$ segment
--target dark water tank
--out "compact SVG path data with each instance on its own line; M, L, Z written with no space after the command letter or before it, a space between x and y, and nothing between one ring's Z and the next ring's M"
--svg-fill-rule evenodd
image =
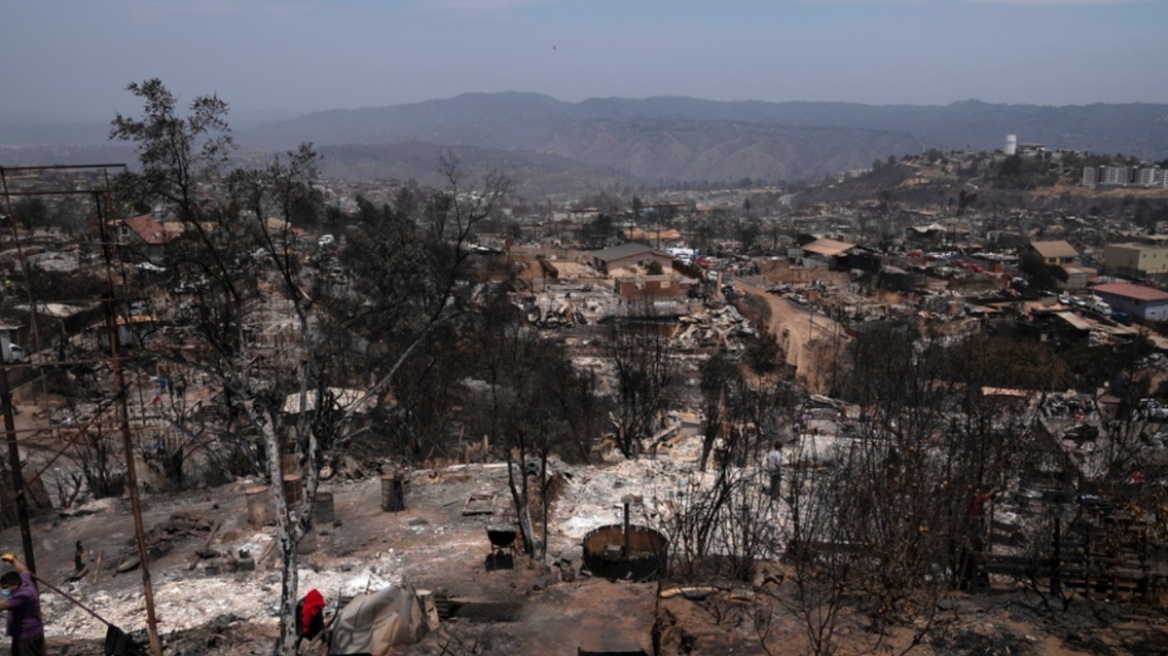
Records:
M588 533L583 539L583 558L585 567L595 576L612 580L650 581L662 579L667 572L668 560L668 540L658 531L642 526L629 526L627 541L623 525L609 525L600 527Z

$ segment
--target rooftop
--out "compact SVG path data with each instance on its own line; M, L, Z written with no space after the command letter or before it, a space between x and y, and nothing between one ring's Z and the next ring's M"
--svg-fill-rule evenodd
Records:
M1045 258L1073 258L1079 255L1078 251L1068 242L1064 240L1057 240L1055 241L1037 241L1031 242L1031 247L1042 256Z
M375 398L361 390L331 387L328 390L329 395L339 408L346 411L353 408L356 413L363 414L371 410L375 402ZM282 411L289 414L299 413L301 406L299 393L292 393L287 396ZM317 390L307 390L305 393L304 406L305 411L315 411L317 403Z
M140 237L146 244L155 245L165 244L173 238L167 231L159 221L149 214L142 215L125 219L126 225Z
M819 239L815 241L807 244L802 247L804 251L829 257L839 255L856 247L857 245L830 239Z
M651 252L655 250L653 247L640 243L631 242L597 251L592 253L595 258L605 261L609 261Z
M1168 292L1150 287L1128 283L1109 283L1092 288L1094 292L1143 301L1161 301L1168 300Z

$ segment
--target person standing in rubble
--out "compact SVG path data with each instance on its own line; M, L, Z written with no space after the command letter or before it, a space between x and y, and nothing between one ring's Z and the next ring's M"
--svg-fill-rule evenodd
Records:
M972 493L967 511L966 522L967 528L974 544L980 546L984 546L987 530L985 516L985 512L987 505L991 504L998 490L990 486L981 486Z
M726 442L721 435L715 437L712 448L715 467L719 470L724 469L728 464L728 450Z
M966 538L967 542L962 559L962 589L971 590L989 585L988 577L981 570L981 565L988 542L989 529L986 511L987 506L991 504L999 490L990 486L983 486L972 490L965 520Z
M771 449L767 454L765 464L765 468L769 476L769 488L768 492L771 499L776 500L780 498L783 458L780 441L775 441Z
M0 610L7 612L6 623L6 631L11 640L11 656L45 656L44 626L42 621L39 595L31 574L27 567L12 554L4 554L0 559L12 565L14 569L0 576L0 586L3 596L0 600Z

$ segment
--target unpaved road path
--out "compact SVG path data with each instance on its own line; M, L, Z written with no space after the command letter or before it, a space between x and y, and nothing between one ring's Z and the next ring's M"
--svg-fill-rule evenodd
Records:
M740 281L736 285L742 292L763 299L770 309L770 329L786 352L788 364L795 366L797 378L813 392L822 393L827 381L822 374L822 365L816 344L829 344L833 338L840 337L846 342L847 336L842 326L837 322L810 309L813 306L801 306L785 298L771 294L759 287Z

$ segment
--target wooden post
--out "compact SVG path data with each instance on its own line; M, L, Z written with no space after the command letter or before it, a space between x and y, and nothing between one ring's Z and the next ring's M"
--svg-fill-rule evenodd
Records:
M404 475L401 471L382 475L381 479L382 491L381 506L383 511L390 512L399 512L405 510L404 491Z
M627 558L632 554L631 543L630 508L631 504L638 504L643 503L643 496L629 494L622 497L622 502L624 509L623 536L622 557Z

